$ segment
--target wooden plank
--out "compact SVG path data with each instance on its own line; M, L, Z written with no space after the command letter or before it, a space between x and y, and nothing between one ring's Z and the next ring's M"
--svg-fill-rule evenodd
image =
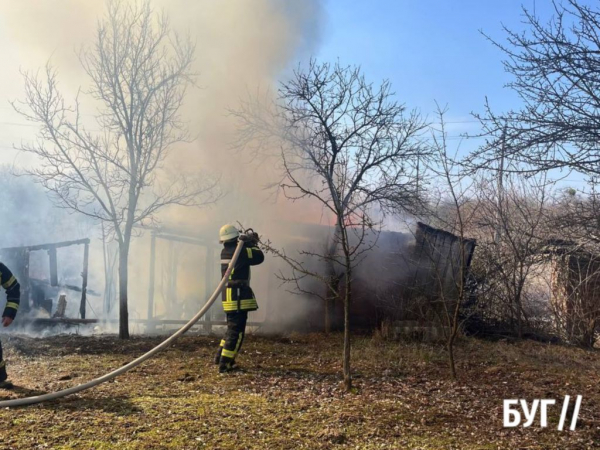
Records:
M20 320L19 319L19 323L29 323L41 325L47 325L68 324L72 325L93 324L100 322L98 319L88 319L66 318L37 318L29 320L25 318Z
M147 316L148 320L152 320L154 313L154 303L155 281L155 270L156 248L156 237L155 233L152 233L151 238L150 258L149 279L148 302L147 312Z
M55 243L42 244L30 246L8 247L0 249L2 250L11 250L26 249L30 251L44 250L55 249L66 247L74 245L82 245L90 243L90 239L85 238L87 239L83 239L71 241L67 241Z
M205 246L206 244L207 246L206 241L194 238L185 237L173 235L160 234L156 234L156 237L165 240L178 242L187 243L194 245Z
M58 286L58 274L57 253L56 248L49 248L48 251L49 258L50 278L50 282L51 286Z
M81 297L80 308L80 313L81 319L85 319L86 317L87 290L88 280L89 255L89 243L85 243L84 250L83 266L82 279Z

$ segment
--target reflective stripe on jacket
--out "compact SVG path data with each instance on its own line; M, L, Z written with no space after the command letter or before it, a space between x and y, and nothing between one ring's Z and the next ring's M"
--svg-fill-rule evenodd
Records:
M264 260L264 254L259 248L248 243L246 243L229 278L229 282L226 289L222 292L222 299L223 307L225 312L250 311L258 309L258 304L249 283L251 277L250 266L261 264ZM225 274L229 263L234 254L237 242L225 243L221 255L221 276Z
M7 300L2 317L9 317L14 319L20 304L20 286L17 280L10 270L2 263L0 263L0 285L5 289Z

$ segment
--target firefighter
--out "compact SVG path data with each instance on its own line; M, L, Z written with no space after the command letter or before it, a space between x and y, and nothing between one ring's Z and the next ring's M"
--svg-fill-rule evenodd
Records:
M0 262L0 284L6 291L7 300L2 317L2 326L7 327L13 322L20 304L20 286L17 280L8 268L4 264ZM2 355L2 348L0 342L0 389L12 389L13 387L12 383L7 380L6 364Z
M254 311L258 309L257 301L249 284L250 280L250 266L261 264L264 260L263 252L257 247L259 237L254 233L248 233L249 238L246 242L230 275L227 287L222 294L222 304L227 317L227 330L225 338L221 341L215 361L219 366L219 373L225 373L239 368L235 363L235 359L239 352L244 339L245 329L249 311ZM235 251L240 233L233 225L227 224L220 228L220 241L224 247L221 253L221 274L224 275Z

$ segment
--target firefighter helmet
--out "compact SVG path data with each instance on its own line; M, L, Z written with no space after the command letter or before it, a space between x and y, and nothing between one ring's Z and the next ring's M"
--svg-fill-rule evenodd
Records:
M240 233L239 232L234 226L230 224L225 224L227 225L222 226L219 233L220 242L222 243L226 241L232 240L238 238Z

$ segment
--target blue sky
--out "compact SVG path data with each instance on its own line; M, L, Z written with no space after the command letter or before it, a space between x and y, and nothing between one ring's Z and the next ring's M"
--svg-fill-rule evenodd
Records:
M486 95L501 108L510 106L516 99L501 87L509 80L501 64L502 53L482 36L481 30L498 39L503 39L502 23L513 29L521 29L521 4L533 8L533 0L454 0L400 0L358 1L326 0L326 17L318 57L327 60L339 59L344 64L360 64L371 81L389 78L399 98L409 106L419 107L424 111L434 110L434 100L450 106L452 115L456 117L468 116L472 110L481 110ZM552 3L548 0L536 0L536 13L549 16Z
M436 101L450 108L446 120L454 122L449 128L449 135L458 137L452 141L458 144L460 135L466 132L477 132L478 126L470 116L471 112L482 112L486 95L497 110L519 107L519 103L515 93L503 87L510 79L502 65L503 53L481 34L481 30L497 41L504 41L506 35L502 28L503 24L513 30L524 30L521 5L531 11L535 7L536 16L549 19L553 12L552 2L548 0L394 0L358 1L326 0L324 21L321 42L317 57L323 60L339 59L342 64L357 64L361 66L368 79L375 82L386 78L390 80L399 100L409 107L415 107L432 120ZM477 145L478 139L460 143L465 152ZM580 176L570 175L576 185L581 186Z

